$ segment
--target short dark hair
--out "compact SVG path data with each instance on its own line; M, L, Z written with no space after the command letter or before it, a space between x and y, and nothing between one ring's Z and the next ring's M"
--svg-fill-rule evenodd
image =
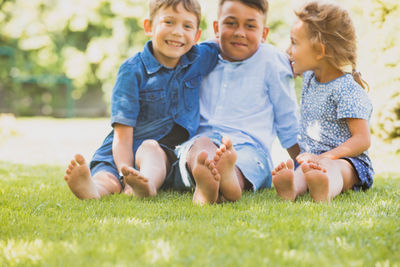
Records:
M230 1L235 1L240 2L243 4L256 9L260 11L265 17L265 20L266 22L269 5L268 0L219 0L219 7L218 14L219 14L224 3Z
M199 27L201 19L201 7L198 1L196 0L149 0L149 9L150 13L149 17L150 21L153 21L156 14L161 8L166 8L172 6L175 11L176 7L181 3L182 3L184 7L188 12L192 13L196 16L197 20L197 27Z

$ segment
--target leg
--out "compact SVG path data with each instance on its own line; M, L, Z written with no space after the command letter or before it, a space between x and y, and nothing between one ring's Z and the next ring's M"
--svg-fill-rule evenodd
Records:
M357 176L355 171L350 163L343 159L335 160L324 158L316 164L313 163L305 164L302 167L310 194L313 199L318 202L325 201L329 201L342 192L351 188L357 181Z
M294 201L297 196L305 193L307 189L307 185L305 179L304 174L301 168L297 168L295 172L294 167L294 163L292 159L290 159L285 163L283 162L275 168L272 172L272 180L274 187L277 191L278 195L284 199Z
M231 201L235 201L240 199L246 184L246 180L242 173L235 165L237 159L237 155L235 150L233 147L232 141L228 138L224 137L222 141L223 143L217 151L214 157L214 160L216 164L216 167L221 176L220 191L224 199Z
M85 160L81 154L77 154L73 160L72 160L67 169L64 178L68 185L70 189L78 198L83 199L91 199L95 198L98 199L103 196L115 193L120 193L122 188L117 179L114 175L110 173L105 171L96 173L93 177L91 177L89 168Z
M136 152L136 164L139 170L138 171L131 167L123 166L121 170L124 176L124 179L128 185L132 188L133 194L138 197L151 197L156 195L158 190L164 182L170 167L170 165L166 154L156 140L145 140Z
M193 174L194 179L196 183L196 186L193 198L193 203L198 204L214 203L217 201L219 192L220 175L219 175L210 155L214 155L217 149L213 142L207 137L201 137L195 140L187 155L187 163L189 171Z

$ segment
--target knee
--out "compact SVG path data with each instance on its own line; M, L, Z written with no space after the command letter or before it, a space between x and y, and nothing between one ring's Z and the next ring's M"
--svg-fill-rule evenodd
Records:
M321 166L325 166L330 165L334 162L332 159L327 158L323 158L318 161L318 162Z
M159 143L156 140L150 139L143 141L141 145L140 144L139 149L156 149L160 148L160 147Z
M212 143L211 139L210 138L205 136L202 136L198 138L193 142L193 144L192 148L197 147L202 147L206 144L208 144Z
M143 155L147 155L148 153L157 152L161 152L162 150L162 149L157 141L152 139L148 139L150 140L146 140L140 145L135 154L136 160L139 160Z

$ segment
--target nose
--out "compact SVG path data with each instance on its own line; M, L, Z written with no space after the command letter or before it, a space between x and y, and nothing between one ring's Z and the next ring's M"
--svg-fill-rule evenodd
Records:
M286 49L286 53L290 56L291 56L291 51L292 45L288 45L290 46Z
M184 30L182 25L178 25L179 24L175 25L175 26L172 31L172 34L178 36L182 36L183 34L183 30Z
M242 26L238 26L235 31L234 33L236 37L245 37L245 32L243 27Z

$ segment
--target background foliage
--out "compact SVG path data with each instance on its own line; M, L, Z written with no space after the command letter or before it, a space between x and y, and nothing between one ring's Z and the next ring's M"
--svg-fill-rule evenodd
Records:
M103 0L89 1L69 0L0 0L0 112L12 112L18 115L38 115L71 116L67 111L76 110L76 115L93 116L106 115L108 111L107 105L119 65L127 58L141 50L147 38L143 33L142 22L147 14L147 0ZM351 11L359 37L359 68L371 87L370 93L375 109L372 125L375 134L386 139L400 140L400 35L400 3L396 0L380 0L350 1L338 0L338 2ZM288 44L288 37L290 26L294 18L292 10L303 1L285 0L272 0L268 21L270 29L269 41L284 50ZM200 0L205 16L202 22L203 34L202 39L213 38L211 23L216 17L216 0Z

